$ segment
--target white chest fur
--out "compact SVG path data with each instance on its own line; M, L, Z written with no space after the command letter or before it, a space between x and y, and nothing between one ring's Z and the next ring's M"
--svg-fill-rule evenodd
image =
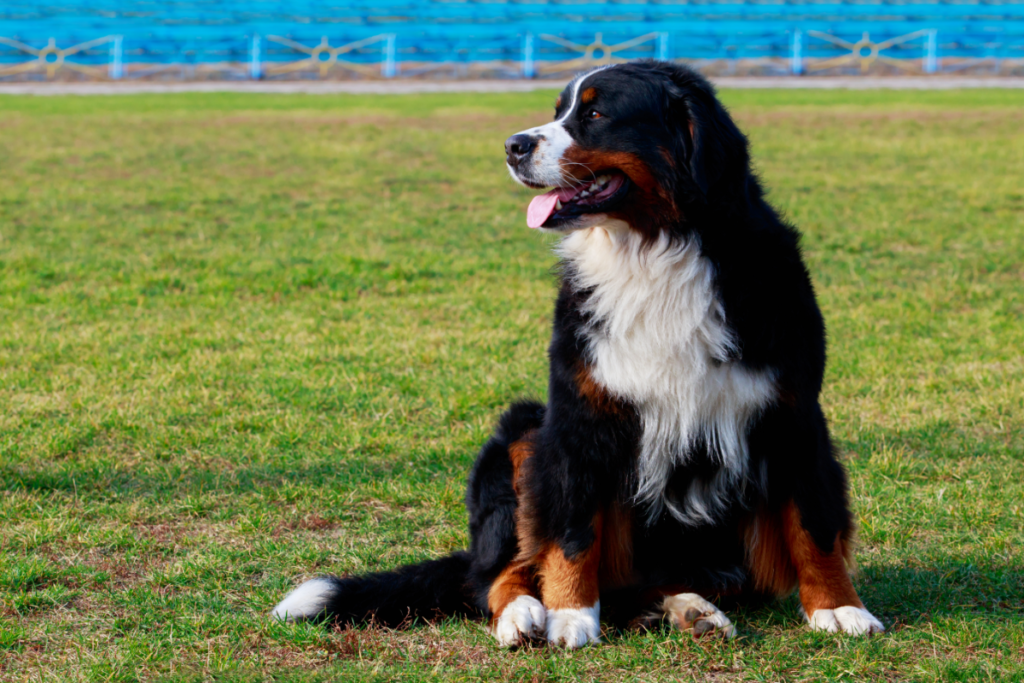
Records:
M585 332L593 377L612 394L638 407L643 432L638 457L639 482L636 499L648 505L652 518L666 508L679 520L690 525L713 521L745 483L748 471L747 433L752 418L776 396L772 372L753 372L739 363L727 360L735 347L734 335L725 323L724 308L716 296L713 268L695 241L674 244L665 239L644 251L639 236L622 224L611 223L607 226L573 232L558 245L557 254L571 263L575 286L594 290L586 305L593 321ZM693 480L680 499L671 500L665 489L674 466L687 463L702 442L720 467L710 480Z

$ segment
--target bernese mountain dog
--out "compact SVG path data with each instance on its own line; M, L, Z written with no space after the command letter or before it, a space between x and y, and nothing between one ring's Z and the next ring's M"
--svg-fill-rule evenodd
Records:
M459 614L481 615L501 646L519 645L535 639L572 649L600 641L601 619L625 628L666 624L698 634L735 635L735 628L717 604L798 593L811 629L864 635L883 631L882 623L864 608L849 577L853 531L843 467L836 461L819 399L826 359L824 322L798 245L799 235L766 201L750 162L747 142L705 78L678 64L644 61L597 68L575 78L556 99L554 121L516 134L506 141L506 162L513 179L531 188L555 188L533 199L526 214L529 227L559 235L560 291L555 306L547 403L513 403L477 459L468 482L470 550L389 572L347 578L315 577L289 594L273 611L278 619L402 625L412 618Z

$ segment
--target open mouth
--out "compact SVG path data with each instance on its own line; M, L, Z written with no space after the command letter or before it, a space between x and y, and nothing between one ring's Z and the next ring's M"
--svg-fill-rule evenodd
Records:
M599 213L611 209L628 191L629 179L623 172L615 170L608 170L600 173L593 179L577 186L555 189L534 198L529 205L527 213L527 223L530 228L555 228L569 223L572 219L585 214Z

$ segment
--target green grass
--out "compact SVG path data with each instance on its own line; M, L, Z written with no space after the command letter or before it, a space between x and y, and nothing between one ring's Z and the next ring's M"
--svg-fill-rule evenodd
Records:
M454 620L398 632L285 626L271 622L266 613L291 585L316 572L365 572L444 554L466 544L463 485L473 457L500 411L514 396L546 394L545 353L553 295L551 243L524 227L528 193L506 179L501 146L506 135L549 118L553 94L370 97L227 95L0 98L0 679L64 681L570 680L1024 680L1024 92L727 92L723 95L749 136L771 198L805 233L805 252L830 329L830 361L824 397L860 521L858 591L890 632L864 640L808 633L793 599L733 614L742 636L732 643L696 642L678 634L607 635L607 645L569 654L545 649L503 652L473 623Z

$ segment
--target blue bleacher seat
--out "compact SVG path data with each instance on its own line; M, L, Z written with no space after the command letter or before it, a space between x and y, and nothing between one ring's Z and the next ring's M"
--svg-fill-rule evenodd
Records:
M836 57L847 51L833 43L815 38L818 31L854 43L867 33L875 43L922 31L935 31L934 53L950 66L957 60L1024 60L1024 0L366 0L176 0L4 0L0 10L0 56L0 79L7 68L33 58L19 44L39 50L52 38L61 49L106 36L121 36L121 59L138 70L139 65L189 64L198 66L231 65L239 78L246 75L245 65L253 60L254 36L261 36L257 62L269 67L310 57L271 38L278 35L314 49L325 36L333 48L381 35L394 36L391 44L383 39L339 55L339 59L366 65L383 63L391 45L396 68L409 73L439 64L504 63L506 75L520 75L528 58L541 76L561 63L581 54L546 38L552 36L587 46L600 34L606 46L653 34L658 37L614 53L621 58L654 57L695 60L747 59L788 60L796 48L804 61ZM76 63L101 67L111 62L112 44L103 43L66 58ZM921 59L929 48L926 34L891 47L888 56Z

